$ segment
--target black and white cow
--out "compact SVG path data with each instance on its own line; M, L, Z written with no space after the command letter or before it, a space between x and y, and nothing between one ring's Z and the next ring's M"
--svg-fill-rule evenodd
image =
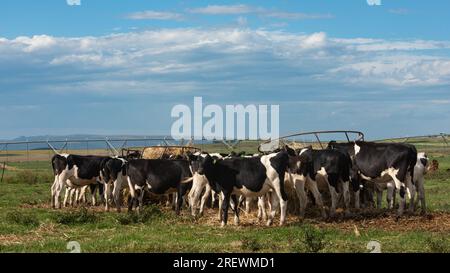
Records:
M81 188L88 185L94 185L101 183L100 172L102 162L109 159L109 157L97 156L83 156L68 154L58 154L53 156L51 161L55 179L51 189L52 198L51 203L53 208L61 208L60 196L65 187L77 188ZM95 190L93 193L93 205L96 205L95 196Z
M416 163L414 167L414 176L412 181L407 180L407 189L409 193L408 196L410 200L409 207L409 212L414 212L416 208L416 202L415 197L418 193L418 201L420 201L421 207L421 213L425 214L426 212L425 192L424 187L424 177L428 170L429 166L429 159L425 152L421 152L417 154L417 159ZM380 185L377 189L377 208L381 208L382 196L383 190L387 190L387 198L388 208L393 208L395 201L395 188L394 181L391 180L385 184Z
M192 184L193 177L190 168L189 161L185 160L153 159L140 159L127 162L125 171L132 199L128 206L128 210L131 211L135 200L139 202L139 210L142 210L144 191L147 190L154 194L163 195L176 192L178 195L176 206L176 213L179 214L185 193L189 190L190 186L184 184Z
M286 215L287 200L287 196L284 189L284 179L285 173L290 168L295 170L298 157L293 149L287 148L286 150L262 156L246 158L215 159L208 154L205 156L191 156L191 160L192 164L197 164L197 171L199 175L205 175L209 185L215 192L219 192L223 195L222 220L222 227L227 224L230 201L232 197L234 202L235 224L239 224L239 211L237 207L237 195L242 195L246 197L257 197L265 195L271 188L274 192L272 202L272 208L267 225L271 225L274 217L279 205L281 204L281 210L280 225L284 224ZM196 194L193 198L193 202L197 202L201 194Z
M352 159L353 167L353 171L352 180L360 180L372 181L376 183L384 183L393 179L395 187L399 192L401 201L398 212L398 216L402 216L405 205L406 186L410 184L414 176L414 168L417 158L417 151L414 145L397 143L378 143L359 141L352 143L343 143L329 142L329 148L347 151Z
M101 177L105 184L105 210L109 212L109 205L110 201L111 193L112 192L114 202L116 206L117 211L120 212L121 210L121 204L120 193L123 187L126 183L126 169L127 159L120 157L113 157L102 162L100 171Z
M343 193L346 210L346 215L350 214L350 203L349 188L350 180L351 160L348 155L336 150L315 150L310 147L301 150L299 154L300 160L300 166L296 173L289 178L293 180L294 189L295 188L300 201L300 217L304 217L307 201L307 197L304 186L308 187L314 196L316 203L322 210L322 217L326 218L326 213L324 209L322 198L317 186L317 179L323 179L328 186L330 192L332 204L330 210L330 215L334 217L338 201L338 194Z

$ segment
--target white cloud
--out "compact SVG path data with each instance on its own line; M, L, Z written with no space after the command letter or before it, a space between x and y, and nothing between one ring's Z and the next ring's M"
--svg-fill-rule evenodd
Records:
M183 19L183 15L178 13L166 12L155 11L147 10L149 11L144 11L132 13L128 15L127 16L128 19L139 20L181 20Z
M21 36L16 38L14 41L16 43L24 46L23 49L26 52L31 52L44 49L49 48L55 45L57 41L53 37L45 35L38 35L31 37L27 37Z
M291 20L296 20L315 19L330 19L334 17L333 15L329 14L311 14L296 12L288 12L272 11L269 11L262 13L263 16L268 17L284 19Z
M186 10L190 13L198 14L215 15L233 15L252 14L256 14L263 17L268 17L281 19L292 20L317 19L328 19L334 17L330 14L312 14L297 12L290 12L274 10L267 9L265 8L239 4L240 5L209 5L205 7L190 9Z
M4 89L53 90L59 92L77 92L81 91L106 93L117 92L218 92L226 90L288 90L292 91L313 86L352 86L359 88L387 88L432 87L450 84L450 58L442 52L449 50L448 41L393 41L377 39L341 39L330 37L322 32L308 34L240 28L199 29L183 28L113 34L107 36L70 38L46 36L20 37L9 39L0 38L0 72L3 76L0 81Z
M240 5L209 5L205 7L190 9L188 9L188 12L198 14L218 15L219 14L243 14L256 12L259 9L256 9L250 6L246 5L238 4Z

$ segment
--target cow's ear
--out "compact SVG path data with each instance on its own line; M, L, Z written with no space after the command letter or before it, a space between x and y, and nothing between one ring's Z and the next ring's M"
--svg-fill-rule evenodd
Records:
M195 161L197 160L197 156L196 156L189 151L186 153L186 155L189 161Z
M295 150L286 145L285 144L284 150L287 151L288 155L291 156L296 156Z

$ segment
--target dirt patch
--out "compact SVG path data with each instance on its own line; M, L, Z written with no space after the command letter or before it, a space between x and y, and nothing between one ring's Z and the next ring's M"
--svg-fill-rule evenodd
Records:
M406 215L397 220L396 212L383 210L381 211L367 211L359 213L345 219L341 213L336 218L332 219L323 220L319 217L309 218L308 216L301 222L297 216L293 215L287 215L286 225L297 225L301 223L307 223L322 228L328 228L337 229L345 231L354 232L355 228L359 231L375 230L405 232L417 231L438 232L450 232L450 213L444 212L435 212L425 215ZM239 228L250 227L266 227L266 222L258 220L256 212L252 212L247 215L244 213L240 214L240 223ZM205 211L204 216L198 219L198 224L214 226L219 226L218 214L217 210L209 209ZM228 223L230 226L234 226L234 214L230 212ZM279 217L276 217L273 224L275 227L279 222Z
M450 232L450 212L433 212L426 215L413 214L411 215L406 214L398 220L395 211L373 209L356 212L351 217L345 217L340 210L336 218L323 220L318 210L308 210L306 218L302 221L296 216L292 214L288 214L286 221L286 225L297 225L303 223L307 223L322 228L328 228L337 229L345 231L354 232L355 228L359 231L375 230L405 232L417 231L438 232ZM249 214L242 212L240 214L240 223L237 228L257 227L262 228L266 228L266 221L258 220L256 211L252 210ZM203 216L193 220L196 225L220 226L220 222L218 218L219 209L205 209ZM40 208L51 209L51 205L45 203L34 205L22 205L23 208ZM88 207L89 211L100 213L105 213L104 206ZM234 214L230 210L228 218L228 226L234 226ZM182 209L182 216L186 221L190 216L190 212L185 208ZM158 207L166 213L175 213L170 208L163 206ZM273 226L277 226L279 222L279 212L273 221ZM81 208L65 208L61 211L76 211ZM126 213L126 208L122 208L122 214ZM111 213L116 213L113 207ZM41 226L38 230L45 227Z

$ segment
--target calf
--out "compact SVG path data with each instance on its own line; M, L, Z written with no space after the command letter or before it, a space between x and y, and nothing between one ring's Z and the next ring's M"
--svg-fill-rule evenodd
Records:
M132 160L126 163L125 173L127 177L128 184L132 199L131 201L139 201L139 210L142 210L144 191L147 190L155 194L162 195L174 192L177 192L178 195L176 207L176 213L179 214L183 201L183 197L190 188L183 184L191 183L193 179L190 169L189 161L185 160L179 160L157 159L150 160L142 159ZM133 202L129 202L127 210L132 211Z
M352 180L359 181L363 180L372 181L376 183L384 183L393 179L396 190L399 190L401 201L398 212L398 216L402 215L404 210L405 202L406 185L409 185L414 176L414 168L417 158L417 150L413 145L397 143L378 143L359 141L352 143L342 143L330 142L329 147L345 151L351 156L353 164Z
M315 197L316 203L322 208L322 216L326 217L322 199L317 187L317 179L324 179L328 186L330 192L332 204L330 211L330 216L334 216L338 200L338 193L342 192L344 196L344 200L346 209L346 213L348 216L350 207L349 184L350 178L351 160L349 156L336 150L314 150L311 148L306 148L301 150L299 154L300 158L300 166L296 174L292 176L294 179L293 184L295 189L300 200L300 217L304 217L307 200L307 196L304 189L306 183Z
M100 170L102 161L109 159L109 157L93 156L84 156L64 154L58 154L52 157L52 166L55 177L55 179L51 189L52 198L51 203L53 208L57 207L60 208L61 206L59 198L63 189L67 186L74 188L82 187L100 182ZM95 194L93 197L93 205L95 205Z
M221 226L227 225L228 215L228 208L232 197L234 202L235 224L239 224L239 212L237 207L238 203L236 195L242 195L246 197L257 197L265 195L271 188L274 191L272 203L272 210L267 225L271 225L279 204L281 204L281 210L280 225L284 224L286 215L287 196L284 190L284 177L285 173L289 168L295 169L298 158L292 149L288 148L280 152L262 156L246 158L215 159L208 154L203 157L191 157L191 161L198 164L198 174L206 177L209 185L214 191L219 192L223 195L222 220ZM198 193L197 196L193 196L193 203L200 197Z
M407 189L409 190L410 196L409 211L414 213L416 205L415 198L416 193L418 193L418 200L421 204L421 213L425 214L426 212L425 192L424 187L424 177L427 172L429 168L429 159L425 153L422 152L417 154L417 159L416 163L414 167L414 176L412 182L408 181ZM395 190L394 182L390 180L382 189L378 188L377 193L377 207L381 208L382 193L383 189L387 189L387 200L389 208L393 208L394 204Z
M105 184L105 210L109 212L109 207L111 192L112 190L113 199L116 206L117 211L119 212L121 211L120 194L122 188L126 181L125 174L126 176L126 163L128 162L125 158L119 157L115 157L103 161L101 165L101 177Z

